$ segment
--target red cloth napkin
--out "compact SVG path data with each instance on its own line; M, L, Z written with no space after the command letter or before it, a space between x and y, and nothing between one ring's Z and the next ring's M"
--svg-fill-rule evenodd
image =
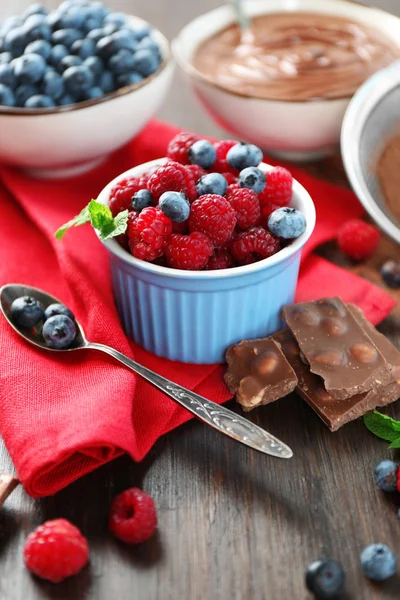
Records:
M125 452L137 461L141 460L159 437L190 418L189 414L128 370L102 355L91 352L58 357L37 350L23 343L2 318L0 329L0 349L2 360L0 379L0 430L22 483L29 494L38 497L52 494L86 473ZM177 129L155 121L142 134L95 171L72 179L47 181L31 179L12 168L0 168L1 242L0 283L20 282L47 290L71 307L91 340L111 345L161 374L217 402L222 402L231 397L222 380L222 365L182 365L152 356L126 338L121 328L113 301L106 253L89 226L70 231L62 243L54 239L54 230L74 215L116 175L135 165L164 155L167 143L176 134ZM357 303L374 323L385 317L395 305L393 298L372 284L353 275L310 253L319 244L334 237L339 224L346 219L360 215L362 209L350 191L313 179L298 169L291 170L310 192L317 206L317 227L306 249L298 289L298 300L340 294L344 300Z

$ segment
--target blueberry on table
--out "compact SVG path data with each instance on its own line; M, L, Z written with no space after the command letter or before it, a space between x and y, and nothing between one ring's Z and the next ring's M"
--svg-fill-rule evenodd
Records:
M22 296L13 301L10 308L10 316L15 325L22 327L32 327L41 321L44 316L44 312L42 304L38 300L31 296Z
M268 219L268 229L276 236L285 239L294 239L300 236L306 230L306 220L303 214L295 208L283 207L272 212Z
M396 572L397 564L396 558L390 548L383 544L372 544L363 550L360 556L360 561L362 569L367 578L373 581L383 581L391 577Z
M335 600L340 598L344 591L345 581L345 574L341 565L336 561L328 559L319 559L310 563L307 568L305 578L306 586L314 595L319 600Z
M4 106L8 106L10 107L15 106L16 102L16 100L13 92L9 87L4 85L5 84L0 83L0 105Z
M149 49L140 49L142 50L137 50L134 54L133 70L137 72L144 77L148 76L155 72L159 66L160 59L157 53Z
M29 44L25 49L25 54L34 54L42 56L46 61L49 59L52 53L52 47L50 43L44 40L35 40Z
M266 185L266 174L260 169L256 167L247 167L240 172L238 180L240 187L250 189L257 193L259 193L263 191Z
M215 194L223 196L226 192L228 187L228 183L226 179L222 174L218 173L208 173L199 179L196 185L197 191L200 196L208 194Z
M68 317L72 320L74 320L74 316L72 312L69 308L64 305L60 303L53 303L48 306L45 310L44 315L45 320L46 320L56 315L63 315Z
M0 84L2 84L10 88L10 89L14 89L16 85L16 78L14 74L14 70L12 69L11 65L7 64L0 64Z
M141 212L143 209L153 205L153 197L150 191L146 189L141 189L134 193L132 198L131 207L133 211Z
M397 492L397 482L398 472L399 468L397 464L390 460L384 460L376 465L374 473L376 483L380 489L386 492Z
M205 169L211 168L214 164L216 159L216 151L213 145L209 141L205 140L198 140L189 148L188 152L188 156L190 163L198 165Z
M46 320L43 326L42 333L44 340L49 347L56 349L65 349L69 347L75 338L76 334L76 327L73 321L67 315L55 315Z
M15 75L20 83L27 84L37 83L42 77L45 71L46 63L43 57L38 54L25 54L17 59L16 60L14 70Z
M381 271L381 275L385 282L389 287L396 288L400 288L400 260L389 260L382 266Z
M226 156L226 159L230 167L240 171L248 167L254 166L255 167L259 165L262 160L262 152L256 145L241 142L229 149Z

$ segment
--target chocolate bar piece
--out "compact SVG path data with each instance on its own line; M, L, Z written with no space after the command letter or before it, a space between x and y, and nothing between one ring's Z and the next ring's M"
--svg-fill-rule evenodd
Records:
M400 380L394 380L387 385L383 385L366 393L355 395L349 399L338 400L328 393L324 387L323 381L319 376L312 373L301 358L300 348L289 330L283 330L270 337L280 344L285 355L292 366L298 378L298 384L296 391L313 409L325 423L331 431L335 431L345 424L360 417L379 406L384 406L396 400L400 395ZM389 340L385 339L395 352L399 352L390 344Z
M343 400L387 384L391 381L391 370L388 362L373 342L367 333L340 298L330 298L287 306L283 308L283 317L296 339L302 353L302 358L307 362L312 373L322 377L326 391L337 400Z
M4 503L5 501L11 493L17 486L19 483L18 479L17 479L10 474L0 474L0 508Z
M271 339L265 338L240 342L229 347L226 354L228 369L225 375L225 381L232 394L236 394L237 401L245 411L249 411L258 406L266 404L285 396L294 390L297 384L297 377L278 344Z

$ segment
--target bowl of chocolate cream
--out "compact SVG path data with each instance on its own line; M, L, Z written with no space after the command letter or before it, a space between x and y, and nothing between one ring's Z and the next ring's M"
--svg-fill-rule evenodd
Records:
M286 159L307 160L326 155L338 148L342 122L348 103L358 88L374 73L400 59L400 19L384 11L368 7L346 0L246 0L243 5L252 25L243 31L236 25L234 8L228 4L198 17L183 28L172 46L175 59L187 76L195 94L214 120L235 137L252 142L270 153Z

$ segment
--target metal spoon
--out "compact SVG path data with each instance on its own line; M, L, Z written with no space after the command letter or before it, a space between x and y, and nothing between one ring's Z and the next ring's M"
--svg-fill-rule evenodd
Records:
M41 333L41 325L31 328L17 328L10 318L10 308L13 301L20 296L33 296L42 303L45 308L53 303L59 303L59 300L41 290L21 284L7 284L0 289L0 308L4 316L13 329L27 341L45 351L56 353L71 352L91 349L103 352L111 356L144 378L202 421L230 437L254 449L279 458L289 458L293 456L292 450L282 442L264 430L238 414L168 380L107 345L90 342L86 339L82 326L77 322L77 334L74 341L68 349L64 350L53 349L46 346Z
M242 33L246 31L250 28L251 23L249 18L245 11L243 4L243 0L233 0L233 3L236 15L236 18Z

